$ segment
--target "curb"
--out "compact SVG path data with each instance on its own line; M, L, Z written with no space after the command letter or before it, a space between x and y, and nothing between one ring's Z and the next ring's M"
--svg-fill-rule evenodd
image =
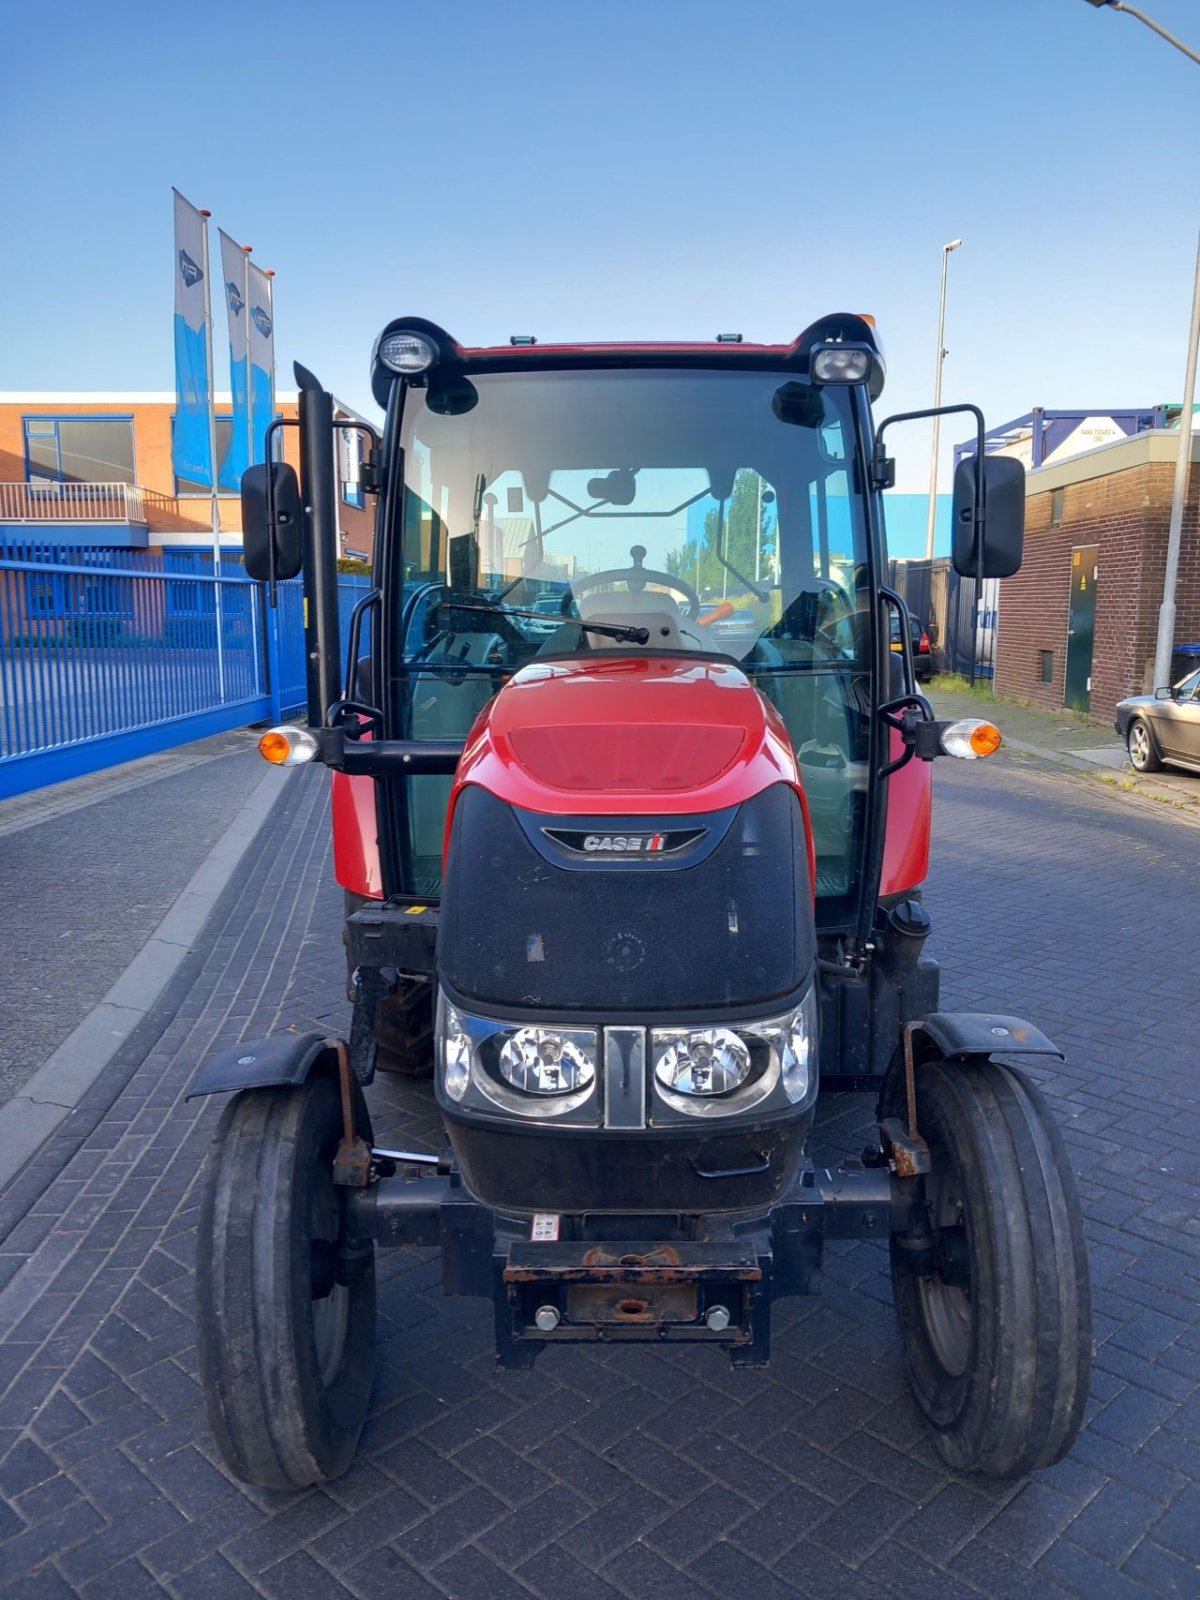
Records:
M1139 777L1134 787L1121 789L1121 798L1132 801L1161 815L1164 806L1172 809L1176 819L1200 827L1200 787L1195 800L1179 792ZM1111 790L1117 786L1121 773L1098 762L1084 758L1073 752L1053 749L1006 737L1003 745L1010 750L1104 783Z
M6 1187L43 1143L70 1117L83 1097L149 1014L188 955L220 895L233 876L283 790L276 771L267 772L155 929L104 997L0 1111L0 1191Z

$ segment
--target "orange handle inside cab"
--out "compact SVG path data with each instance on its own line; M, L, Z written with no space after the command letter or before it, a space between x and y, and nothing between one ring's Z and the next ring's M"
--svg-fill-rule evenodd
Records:
M735 615L737 609L732 602L724 601L719 605L708 615L698 619L698 626L706 627Z

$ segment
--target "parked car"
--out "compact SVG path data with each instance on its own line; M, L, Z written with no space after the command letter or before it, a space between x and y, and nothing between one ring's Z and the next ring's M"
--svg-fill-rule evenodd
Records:
M1133 696L1121 701L1116 709L1115 727L1125 741L1131 763L1137 772L1152 772L1167 764L1200 773L1200 669L1183 678L1173 688L1157 690L1154 695Z
M931 680L933 674L933 656L928 632L916 617L909 613L909 622L915 677L918 682ZM891 615L891 649L898 654L902 652L899 615L893 611Z

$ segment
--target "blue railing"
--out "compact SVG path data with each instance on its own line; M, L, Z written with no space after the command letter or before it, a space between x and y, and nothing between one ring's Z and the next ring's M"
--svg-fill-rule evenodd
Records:
M0 543L0 799L220 732L298 714L305 704L303 605L299 580L279 586L279 607L268 609L261 588L248 580L238 564L223 564L221 578L213 577L211 558L181 552L161 556L117 550ZM338 581L344 639L351 611L370 580L345 575Z

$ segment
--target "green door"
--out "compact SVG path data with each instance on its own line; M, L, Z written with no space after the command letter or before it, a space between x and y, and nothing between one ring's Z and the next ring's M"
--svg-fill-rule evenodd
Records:
M1090 712L1090 701L1098 563L1098 545L1073 549L1072 558L1064 702L1067 707L1085 713Z

